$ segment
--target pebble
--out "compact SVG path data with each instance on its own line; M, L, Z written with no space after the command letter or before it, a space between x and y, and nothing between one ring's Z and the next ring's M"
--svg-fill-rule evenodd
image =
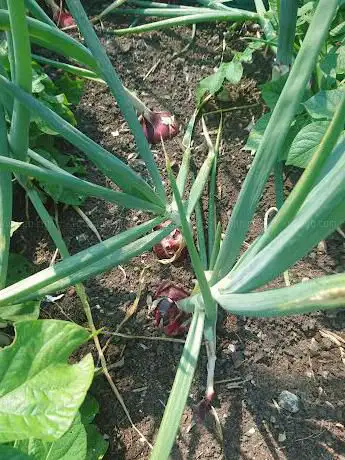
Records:
M307 282L311 279L308 277L303 277L301 281L303 283Z
M78 243L80 243L80 244L85 242L86 240L87 242L88 237L86 233L81 233L83 234L78 235L75 237Z
M249 429L245 434L247 436L253 436L251 435L255 434L255 427L253 427Z
M317 252L320 253L326 253L327 249L326 241L322 240L318 243L317 248Z
M297 413L299 410L299 397L293 393L287 390L285 390L280 393L278 400L278 403L281 408L291 413Z
M320 350L320 348L318 343L313 337L310 342L309 347L310 354L312 355L312 356L317 354Z
M285 442L286 440L286 434L284 431L283 433L279 433L278 437L278 441L281 442Z
M301 327L304 332L308 332L313 331L316 329L317 325L317 323L315 319L311 318L306 318Z

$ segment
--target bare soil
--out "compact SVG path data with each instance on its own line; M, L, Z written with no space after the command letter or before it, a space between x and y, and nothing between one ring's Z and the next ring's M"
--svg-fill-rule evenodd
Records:
M219 319L216 377L217 403L215 408L223 429L223 442L220 438L211 416L204 426L192 425L192 406L202 399L206 378L206 354L203 350L172 457L173 459L320 460L345 459L345 405L344 388L345 366L339 348L330 340L321 336L320 330L327 329L345 337L345 315L342 311L329 315L322 313L284 318L264 319L237 318L223 315ZM195 88L201 78L210 74L221 61L224 26L198 26L195 43L186 53L172 59L173 53L180 51L190 39L191 29L183 28L127 38L104 36L102 40L111 59L128 87L135 90L153 108L172 110L181 124L181 134L166 145L169 154L178 164L182 153L180 145L184 129L195 108ZM150 340L116 339L107 347L106 356L109 365L120 362L111 374L124 399L135 424L150 441L154 442L182 349L182 344ZM127 334L154 337L159 335L148 312L146 297L163 280L172 280L191 290L193 277L189 259L165 266L159 264L153 253L146 253L124 266L125 274L118 268L89 280L86 284L96 326L114 332L136 296L140 273L146 265L145 285L137 313L120 331ZM253 158L243 149L248 133L247 126L265 111L258 86L270 77L271 59L269 55L257 54L253 63L245 66L245 77L239 86L229 88L229 107L258 105L224 115L224 138L219 165L218 208L224 227ZM112 153L127 161L145 177L145 168L136 158L133 140L109 91L100 84L88 81L84 95L76 111L79 128ZM149 458L149 449L132 428L104 378L100 376L95 379L91 390L100 403L100 413L96 420L100 430L111 442L106 460L132 460ZM335 233L324 245L317 248L289 271L292 283L344 270L345 258L343 239ZM125 210L91 199L82 207L104 239L145 220L144 213ZM14 246L34 261L38 269L45 268L51 259L54 249L45 231L35 219L33 210L29 208L31 224L27 224L15 235ZM63 209L59 206L59 222L66 241L73 254L98 241L72 208ZM62 301L42 306L42 318L69 318L81 325L87 324L74 290L70 288ZM272 183L269 182L247 238L248 243L263 230L263 217L268 208L275 205ZM288 390L299 396L299 410L295 415L279 409L276 402L282 390ZM230 56L232 49L242 49L245 45L243 38L249 32L244 28L227 43L224 60ZM198 134L193 158L199 166L207 151L203 138ZM101 184L110 184L89 164L88 177ZM154 149L155 157L164 176L164 157L159 147ZM17 219L24 216L24 202L18 194ZM240 388L233 388L227 380L239 377ZM208 117L209 126L217 127L218 117ZM286 191L292 189L287 170ZM92 9L99 11L99 2L92 2ZM98 360L93 346L89 343L88 348ZM61 144L66 151L72 151L70 146ZM149 70L157 63L156 68L145 78ZM274 284L283 286L283 280L279 279Z

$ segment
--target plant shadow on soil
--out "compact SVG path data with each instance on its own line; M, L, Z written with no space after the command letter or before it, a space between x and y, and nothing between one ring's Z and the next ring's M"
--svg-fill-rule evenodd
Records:
M338 347L320 335L319 329L330 329L340 334L344 333L345 323L344 313L340 312L334 316L322 313L286 318L261 319L237 318L219 313L216 381L237 377L243 382L241 389L227 388L228 383L216 384L218 406L216 410L223 428L224 446L217 439L213 418L208 418L206 426L192 426L192 406L201 400L206 379L206 355L203 349L176 444L171 455L172 459L289 459L341 459L345 454L344 435L345 401L343 391L345 369ZM184 28L146 34L139 37L101 37L116 68L129 88L136 89L150 106L172 110L182 125L182 135L166 144L170 157L178 163L181 158L180 142L186 125L195 108L194 91L199 80L212 72L221 60L224 25L199 26L195 42L188 52L171 60L172 53L181 50L190 37L190 29ZM105 352L109 364L122 363L111 373L138 428L152 441L157 432L182 350L182 344L146 340L114 339ZM188 259L166 267L159 264L151 252L136 258L124 266L126 279L121 270L115 269L86 282L96 326L114 332L136 296L140 271L148 265L144 290L136 315L120 331L132 335L159 336L146 305L146 295L152 293L162 280L171 280L191 289L193 277ZM228 113L224 118L224 141L219 163L218 210L224 228L252 159L242 148L249 133L245 128L264 112L257 86L270 78L271 57L259 53L252 64L245 66L245 78L238 87L229 87L229 106L260 104L252 109ZM128 162L146 178L144 167L132 156L136 148L110 93L104 86L89 82L76 112L79 128L107 149ZM100 413L97 420L100 431L109 437L110 447L105 459L110 460L148 459L149 451L134 432L106 382L102 377L96 377L91 390L100 403ZM315 249L289 271L291 280L294 284L305 277L313 278L345 269L343 239L335 233L327 241L326 248ZM146 219L145 213L122 209L90 198L82 208L92 221L104 239ZM30 233L27 224L14 235L13 246L42 268L48 265L55 248L38 222ZM96 238L71 208L64 210L60 205L59 212L61 229L71 252L75 253L97 242ZM63 299L56 304L42 305L42 318L70 319L86 327L86 322L73 289L69 289ZM269 181L247 237L249 244L263 229L263 215L274 203L273 184ZM289 390L300 397L300 411L294 415L278 410L274 403L282 390ZM194 154L196 165L200 166L207 152L198 126ZM229 43L224 59L228 58L230 49L243 48L245 42L240 38L248 32L245 27ZM87 163L87 178L103 185L113 185ZM24 218L25 203L20 195L16 203L16 221ZM159 167L165 177L163 156L159 147L153 149ZM89 343L79 353L90 351L98 361L93 345ZM143 78L159 58L162 62L144 81ZM100 10L100 2L85 2L95 12ZM219 119L208 117L209 128L216 128ZM269 286L284 286L280 277ZM286 191L291 190L291 183L286 180ZM113 23L104 21L105 27L114 27ZM102 335L101 340L104 345L107 337Z

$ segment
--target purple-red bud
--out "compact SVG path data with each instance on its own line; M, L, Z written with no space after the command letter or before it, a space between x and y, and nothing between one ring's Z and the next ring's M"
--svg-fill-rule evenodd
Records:
M185 245L185 241L180 230L176 228L166 237L159 243L153 247L153 252L157 255L159 259L170 259L176 256L174 260L186 255ZM158 230L163 228L171 224L171 220L167 220L154 228L154 230Z
M164 281L158 288L154 296L154 299L157 305L154 312L155 323L157 327L161 327L166 335L171 336L176 336L183 335L187 330L189 326L190 314L183 311L178 308L176 302L189 296L189 294L185 289L176 285L169 281Z
M142 116L140 122L145 136L150 144L157 144L161 142L161 138L164 141L173 138L178 132L178 125L176 121L174 116L169 112L150 112L149 116Z
M75 22L73 18L69 12L64 10L58 10L60 11L56 11L53 15L53 18L58 27L63 28L76 25L75 24Z

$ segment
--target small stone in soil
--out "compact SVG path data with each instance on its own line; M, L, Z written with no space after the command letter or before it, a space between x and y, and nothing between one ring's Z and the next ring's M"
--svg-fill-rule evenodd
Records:
M253 436L251 435L255 434L255 427L253 427L249 429L245 434L247 436Z
M278 401L279 406L287 411L291 413L297 413L299 410L299 400L298 396L291 392L287 390L285 390L280 393Z
M317 328L316 327L317 324L315 319L310 318L308 319L307 319L303 322L301 327L304 332L308 332L313 331Z
M284 431L283 433L279 433L278 437L278 441L281 442L285 442L286 440L286 435Z
M311 356L312 356L316 355L320 350L319 344L318 343L315 338L312 338L310 342L309 347L308 346Z

